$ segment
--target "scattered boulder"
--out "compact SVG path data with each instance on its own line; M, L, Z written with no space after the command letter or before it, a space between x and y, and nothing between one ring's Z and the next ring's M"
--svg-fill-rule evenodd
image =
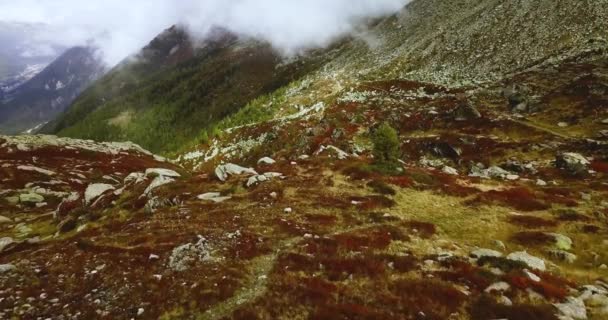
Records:
M504 292L510 290L511 286L506 282L498 282L491 285L485 289L485 292L489 293L494 292Z
M464 121L478 119L482 117L481 113L473 106L470 104L462 104L454 110L453 113L456 121Z
M21 165L22 166L18 166L17 169L23 171L36 172L45 175L50 176L54 176L58 173L52 171L36 167L35 166Z
M145 196L149 196L153 190L154 190L159 187L167 184L172 183L176 180L175 179L171 177L162 175L157 175L154 179L146 189L145 188L144 194Z
M579 298L572 297L568 297L564 303L554 304L554 306L558 309L559 313L560 319L569 319L580 320L587 319L587 312L585 304L583 300Z
M604 119L600 122L603 123L601 124L608 125L608 118Z
M138 184L139 183L144 181L146 175L144 174L146 173L138 172L132 172L134 173L130 173L123 181L124 184L126 185L132 183Z
M481 248L483 249L478 249L471 252L471 257L479 259L479 258L486 257L502 257L502 253L494 250L489 249L485 249Z
M549 249L548 254L557 259L564 262L572 264L576 261L577 257L575 254L562 250L557 249L555 250L550 250Z
M215 168L215 173L219 180L225 182L230 175L240 175L244 174L253 175L259 175L253 168L247 168L234 164L230 163L228 164L221 165Z
M276 163L276 161L271 158L267 157L264 157L258 160L258 164L260 164L271 165Z
M246 185L248 187L250 187L258 184L262 182L265 182L271 180L275 178L278 178L284 176L280 173L272 172L268 172L263 174L250 177Z
M507 258L508 259L513 261L517 261L525 263L530 267L534 269L537 269L541 271L545 271L546 270L545 261L537 257L533 256L529 254L525 251L520 251L522 252L514 252L508 255Z
M339 160L343 160L348 158L349 156L350 155L346 152L334 146L330 145L328 146L321 146L319 150L313 154L315 155L319 155L327 151L334 153Z
M585 174L589 170L590 162L583 155L576 153L561 153L556 156L556 167L566 170L573 174Z
M197 243L190 243L179 246L173 249L169 261L169 268L175 271L180 272L186 271L194 264L198 262L210 262L216 260L212 255L211 247L208 241L204 238L200 237Z
M158 209L172 207L178 205L180 205L180 201L176 198L172 200L170 199L154 196L149 199L146 203L144 207L144 212L148 214L154 214Z
M568 237L564 235L556 233L548 233L546 234L554 238L555 243L554 245L556 249L560 250L564 250L566 251L571 249L573 244L573 241Z
M19 197L19 201L20 203L29 204L34 204L41 203L45 200L43 196L35 193L29 193L27 194L21 194Z
M85 204L87 205L91 204L92 201L98 198L98 197L111 190L115 190L115 189L112 185L106 184L90 184L87 188L85 192Z
M2 274L16 270L16 266L12 264L0 264L0 274Z
M0 215L0 225L3 224L12 223L13 221L13 220L7 217Z
M459 175L459 174L458 170L452 167L446 166L444 166L442 170L442 172L450 175Z
M207 201L211 201L216 203L220 203L228 200L232 198L231 196L221 196L221 193L217 192L212 192L208 193L202 194L197 197L200 200Z
M496 179L515 180L519 179L519 176L511 174L510 172L503 169L497 166L493 166L487 169L483 169L482 167L476 165L471 168L470 177L478 177L484 179Z
M4 251L4 249L15 242L13 239L14 238L7 237L3 237L5 238L0 238L0 252Z

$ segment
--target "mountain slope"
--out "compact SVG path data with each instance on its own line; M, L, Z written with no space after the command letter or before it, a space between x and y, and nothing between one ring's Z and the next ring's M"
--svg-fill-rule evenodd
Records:
M286 63L268 44L246 39L239 39L226 31L218 29L203 43L194 43L177 27L166 31L142 50L139 57L123 63L83 94L64 115L46 129L66 136L104 140L133 140L154 151L173 151L196 138L206 128L239 109L258 96L274 91L316 68L324 56L312 53L309 57Z
M157 43L146 50L158 62L148 66L130 61L95 85L66 115L62 133L85 136L90 128L98 138L118 133L144 140L160 150L176 147L199 130L215 126L171 162L130 143L102 143L49 136L0 137L0 318L225 319L442 319L467 320L508 319L576 319L605 320L608 316L608 54L592 27L605 25L606 12L592 1L451 1L417 0L398 15L377 22L368 33L346 39L314 57L321 57L289 77L283 63L276 73L269 71L277 60L259 44L224 36L204 55L197 43L190 58L187 49L177 64L165 63L176 42ZM506 47L476 59L475 54L500 44ZM279 90L261 89L273 81L284 83ZM513 50L519 43L527 43L527 49ZM240 102L267 91L244 105ZM168 106L148 108L159 101ZM181 41L178 35L161 38ZM203 105L187 108L188 101Z
M336 98L336 93L361 81L385 78L405 78L456 87L497 80L511 73L544 63L553 63L586 50L605 50L607 44L601 31L607 27L607 7L593 1L517 1L507 2L495 0L476 1L468 0L451 1L419 0L410 3L402 12L378 21L359 34L340 42L324 52L315 52L299 59L300 65L284 62L263 44L234 39L230 42L222 42L196 49L193 60L184 59L184 64L174 68L166 68L153 75L134 72L127 94L107 94L107 86L115 87L123 83L120 70L140 64L127 64L100 82L97 87L81 97L54 127L50 125L45 131L71 136L107 140L133 140L155 151L172 151L198 136L202 129L211 132L217 123L261 96L292 83L292 89L304 82L308 86L297 97L314 97L318 100L328 101ZM239 78L238 73L246 70L246 64L253 68L242 74L250 79ZM324 86L326 94L319 96L313 91ZM256 89L242 91L251 84L263 85ZM259 55L247 64L247 54ZM224 91L228 81L232 81L232 91ZM150 46L163 46L161 37ZM259 70L252 64L267 61ZM253 75L267 78L259 82ZM256 113L268 113L258 108L254 108ZM141 69L149 68L151 64L144 64ZM139 119L129 126L130 119ZM164 45L166 51L173 46Z
M63 111L85 88L103 74L104 70L103 64L95 55L92 49L81 47L76 47L67 51L31 79L6 94L0 106L0 131L8 133L18 133L47 122Z

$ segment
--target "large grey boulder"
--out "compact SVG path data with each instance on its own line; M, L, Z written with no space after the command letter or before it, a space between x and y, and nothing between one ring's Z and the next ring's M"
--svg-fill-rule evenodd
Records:
M112 185L106 184L90 184L87 188L85 192L85 204L87 205L91 204L92 201L98 198L98 197L111 190L115 190L115 189Z
M529 254L525 251L520 251L522 252L514 252L508 255L507 259L514 261L522 262L527 264L530 267L541 271L545 271L546 270L545 261L537 257L533 256Z

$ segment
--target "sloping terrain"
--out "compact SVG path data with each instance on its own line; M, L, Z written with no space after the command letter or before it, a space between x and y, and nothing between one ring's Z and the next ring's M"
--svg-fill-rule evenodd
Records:
M14 134L38 127L51 120L66 109L84 89L104 73L103 63L96 56L92 48L76 47L68 50L53 62L29 80L4 95L4 99L0 103L0 132Z
M162 34L145 48L139 56L119 66L81 96L68 111L54 123L45 128L45 132L57 132L61 135L107 141L130 140L139 143L156 152L174 151L197 138L204 128L210 127L223 118L233 113L257 97L274 91L316 68L326 56L314 52L307 58L286 62L267 44L248 39L240 39L224 30L216 29L204 43L196 43L189 39L181 29L175 27Z
M266 45L253 41L239 40L222 29L216 32L209 44L194 44L175 27L153 41L144 51L162 52L161 57L171 56L173 49L196 48L179 54L182 64L157 72L159 63L129 62L120 66L80 98L56 124L45 128L45 132L80 138L91 138L101 140L132 140L156 152L173 152L213 131L219 121L252 103L258 98L281 88L298 86L303 82L324 86L345 87L356 86L359 81L390 78L403 78L455 87L498 80L509 74L522 71L533 66L555 63L584 51L605 50L608 44L603 32L608 26L608 10L602 1L530 1L470 0L449 1L431 0L412 1L401 13L376 21L363 32L342 41L325 51L315 52L285 62ZM308 92L304 91L298 96L307 97ZM326 99L316 95L317 100Z
M170 162L131 143L104 143L47 136L0 137L0 318L117 319L518 319L601 320L608 318L608 54L600 33L607 20L603 1L449 1L417 0L398 15L377 21L368 33L346 39L327 50L285 64L264 44L238 39L220 30L207 44L181 45L189 40L174 27L148 46L136 61L127 62L96 84L55 124L61 134L100 139L135 139L162 152L184 149ZM394 162L389 170L379 165L377 133L387 126L395 131ZM178 51L180 59L167 59Z
M179 168L132 145L104 144L47 137L2 138L0 153L3 191L0 266L0 309L3 317L37 318L42 317L131 319L592 319L605 319L608 314L608 262L606 236L608 232L608 140L606 136L608 59L602 55L583 55L554 66L520 73L482 88L451 89L427 83L399 80L363 82L331 101L296 110L285 107L274 119L234 128L178 158ZM384 174L374 170L369 131L386 121L399 132L402 173ZM281 101L291 101L299 88L288 88Z

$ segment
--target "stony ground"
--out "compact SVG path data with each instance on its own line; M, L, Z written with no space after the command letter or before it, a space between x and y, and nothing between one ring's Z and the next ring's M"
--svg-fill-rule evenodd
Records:
M340 94L268 122L236 128L172 162L159 158L132 144L104 144L46 136L0 137L0 318L11 319L604 319L608 318L608 119L608 64L604 57L586 57L543 69L534 69L487 86L455 89L402 80L363 83ZM401 173L388 175L373 171L369 130L386 121L399 131L403 155Z

